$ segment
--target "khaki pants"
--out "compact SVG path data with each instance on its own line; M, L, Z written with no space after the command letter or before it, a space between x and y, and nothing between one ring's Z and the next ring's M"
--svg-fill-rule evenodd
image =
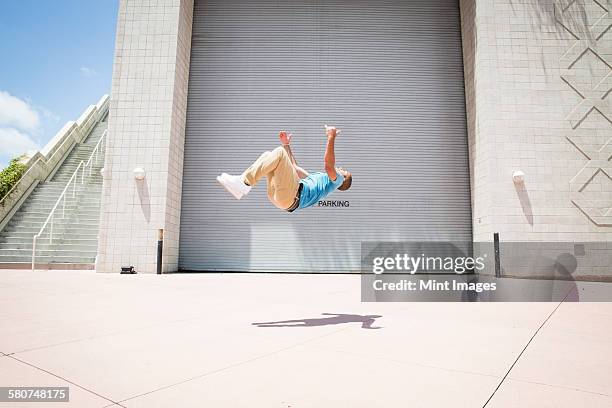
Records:
M283 209L290 208L294 202L299 185L299 178L297 173L286 150L281 145L272 151L265 152L243 173L243 177L250 186L254 186L262 177L267 176L267 189L269 200L277 207Z

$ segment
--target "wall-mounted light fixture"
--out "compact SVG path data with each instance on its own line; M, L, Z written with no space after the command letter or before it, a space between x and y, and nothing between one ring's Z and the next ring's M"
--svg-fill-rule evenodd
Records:
M144 180L146 173L144 169L139 167L133 170L134 178L135 180L140 181Z
M520 184L524 182L525 178L525 174L523 171L519 170L515 171L514 170L512 177L514 183L516 184Z

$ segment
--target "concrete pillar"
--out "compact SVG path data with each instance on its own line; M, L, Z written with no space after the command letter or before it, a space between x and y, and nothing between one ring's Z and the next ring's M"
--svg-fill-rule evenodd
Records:
M166 0L161 2L145 0L121 0L118 20L110 108L98 251L96 269L100 272L119 272L122 265L133 265L138 273L154 273L156 269L156 250L157 232L159 228L165 229L163 272L177 271L185 126L193 10L193 0ZM142 181L134 179L134 168L143 168L146 175Z

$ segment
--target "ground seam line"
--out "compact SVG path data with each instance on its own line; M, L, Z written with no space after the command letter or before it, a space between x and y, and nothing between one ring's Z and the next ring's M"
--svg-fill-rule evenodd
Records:
M202 318L198 315L198 316L186 319L179 319L167 321L168 322L152 323L147 325L127 328L110 332L73 339L60 342L43 345L14 351L10 353L4 353L7 355L18 354L41 350L90 340L97 340L103 338L126 334L132 332L143 330L147 330L155 328L159 326L167 325L180 324L194 322Z
M571 289L566 295L552 311L548 316L542 323L534 333L519 354L507 371L493 392L489 397L483 406L485 408L492 399L503 383L506 379L513 368L524 353L533 340L542 328L548 321L560 306L567 297L571 291Z
M609 394L592 391L587 390L579 388L575 388L561 385L553 384L549 384L533 381L523 379L515 378L511 378L513 381L518 382L533 384L539 385L552 388L560 388L582 393L586 393L596 395L607 397L611 397L612 395Z
M462 370L430 365L419 363L412 361L406 361L390 358L378 356L368 356L371 358L384 361L392 362L397 364L406 365L410 365L427 368L462 374L487 377L492 377L497 378L497 376L493 374L489 374L469 371ZM329 351L332 351L338 353L346 354L357 357L365 357L365 355L357 353L341 350L333 349Z
M301 346L309 342L347 330L349 328L344 328L336 331L311 338L303 341L280 349L263 355L257 356L247 360L239 362L199 375L171 384L143 393L120 400L120 402L124 402L147 395L179 385L198 379L212 375L246 364L289 350L293 348Z
M44 372L55 377L63 380L73 385L86 391L115 404L119 405L123 407L124 406L119 404L119 403L96 392L71 381L61 376L44 369L35 365L19 359L11 355L7 356L8 357L27 365Z

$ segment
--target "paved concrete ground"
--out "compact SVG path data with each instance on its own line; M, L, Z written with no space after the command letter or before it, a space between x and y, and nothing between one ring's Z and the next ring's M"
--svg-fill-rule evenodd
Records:
M555 407L612 407L612 303L516 303L512 304L366 303L359 302L359 277L344 275L186 274L165 275L123 275L97 274L90 271L2 271L0 275L0 386L70 386L71 403L51 406L96 407L260 407L264 408L387 407ZM307 327L257 327L251 323L320 317ZM349 317L322 316L322 313L379 315L367 330Z

